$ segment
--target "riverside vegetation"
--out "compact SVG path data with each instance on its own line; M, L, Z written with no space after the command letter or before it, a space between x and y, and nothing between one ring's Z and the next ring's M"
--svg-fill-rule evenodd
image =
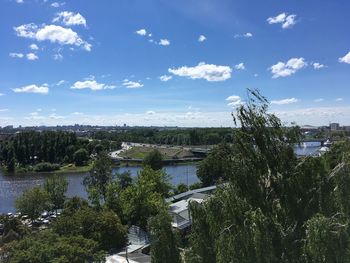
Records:
M135 181L127 174L119 175L113 181L108 156L102 151L94 162L90 175L84 182L89 194L88 200L75 197L67 200L64 196L64 184L57 179L57 194L50 195L48 187L35 188L25 193L17 203L18 210L23 212L23 203L34 203L38 210L63 208L63 212L46 230L38 231L26 228L18 219L5 217L1 219L5 226L0 259L4 262L102 262L105 254L126 246L126 228L134 223L151 233L151 262L173 263L184 262L194 263L231 262L350 262L350 249L350 141L344 141L333 145L330 151L319 157L296 158L292 147L301 140L298 127L284 127L276 116L268 112L268 101L257 91L250 91L250 99L233 113L233 120L239 128L232 131L233 144L220 144L199 165L198 176L204 185L218 184L217 191L203 204L190 203L192 226L190 235L180 237L172 227L164 199L174 192L168 181L168 176L156 165L147 162ZM54 199L59 200L54 208Z

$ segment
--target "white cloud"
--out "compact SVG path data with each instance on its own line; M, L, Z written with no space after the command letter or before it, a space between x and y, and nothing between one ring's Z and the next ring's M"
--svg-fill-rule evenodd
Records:
M248 32L243 35L243 36L247 38L249 38L253 37L253 34L249 32Z
M343 98L337 98L334 100L338 102L343 101Z
M236 65L233 67L237 70L244 70L245 68L245 67L244 63L240 63Z
M63 59L63 55L59 53L57 53L53 55L53 59L59 61L61 61Z
M79 13L75 13L67 11L65 11L58 13L56 16L52 21L53 22L60 22L67 26L80 25L82 25L86 27L86 19Z
M61 80L57 82L56 85L58 86L62 85L67 81L63 80Z
M36 25L32 23L33 24L27 24L16 27L14 29L17 35L17 36L27 38L34 39L38 41L49 41L53 43L57 43L61 45L71 45L80 46L87 51L91 51L92 45L85 41L81 38L79 36L76 32L69 28L65 28L57 25L46 25L40 28Z
M51 7L57 8L61 6L65 5L65 2L60 3L58 2L53 2L51 5Z
M146 29L139 29L141 30L137 30L135 33L141 36L145 36L147 33Z
M49 91L48 85L46 84L41 85L43 86L38 86L34 84L32 84L30 85L18 88L13 89L14 92L19 93L32 93L43 94L47 94Z
M204 62L200 62L197 66L191 67L183 66L179 68L175 69L176 68L173 69L169 68L168 71L173 74L178 76L185 77L192 79L204 79L211 82L214 81L224 81L230 78L231 78L231 74L232 70L229 66L223 66L211 64L207 64Z
M36 60L40 58L35 54L33 53L28 53L27 55L26 53L26 58L29 60Z
M271 104L280 105L285 105L290 104L297 103L299 100L295 98L286 98L288 99L277 100L273 100L272 99Z
M296 15L290 15L288 16L287 16L285 21L282 25L282 28L286 29L291 27L296 24L295 18L296 20Z
M323 102L325 100L322 98L317 98L319 99L315 99L314 102Z
M28 47L32 50L38 50L39 49L37 45L33 43L34 44L32 44Z
M284 23L286 19L287 14L286 13L282 13L274 17L269 17L267 20L267 21L269 24Z
M320 63L316 62L312 64L315 70L316 69L320 69L325 67L326 66Z
M155 115L156 114L155 111L150 110L145 113L148 115Z
M10 110L6 108L4 109L0 109L0 112L6 112Z
M282 24L282 28L285 29L289 28L296 24L296 16L295 14L289 15L286 14L288 13L282 13L274 17L269 17L267 20L268 23L271 24Z
M339 59L338 61L342 63L345 63L350 64L350 53L349 51L346 55L340 58Z
M206 37L204 35L200 35L198 39L199 42L202 42L206 40Z
M25 56L21 53L9 53L9 56L13 58L22 58Z
M125 79L122 85L126 87L127 88L140 88L144 86L142 83L128 80L129 79Z
M163 46L167 46L170 45L170 41L167 39L160 39L159 43L158 44Z
M235 107L234 108L239 106L243 104L244 103L241 99L240 96L234 95L232 95L228 97L227 96L226 101L230 102L227 105L231 107Z
M91 78L83 81L78 81L73 84L73 86L71 86L71 89L79 89L77 90L86 89L90 89L94 91L101 90L109 89L113 89L117 87L116 86L104 84L105 83L99 83L95 80L94 79L93 75Z
M5 95L6 94L0 93L0 97Z
M172 76L164 75L163 75L159 77L160 80L164 82L166 82L170 80L171 78L172 80Z
M253 37L253 34L249 32L242 34L236 34L235 33L234 38L249 38Z
M16 4L17 3L21 4L25 2L22 0L16 0Z
M289 76L296 73L299 70L307 66L307 64L304 59L304 58L300 57L302 58L293 58L289 59L286 63L284 62L279 62L268 69L270 69L272 74L273 74L272 78L285 77Z

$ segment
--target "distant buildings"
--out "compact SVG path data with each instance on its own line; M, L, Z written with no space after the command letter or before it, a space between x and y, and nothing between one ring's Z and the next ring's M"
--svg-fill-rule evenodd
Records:
M330 130L332 131L336 131L340 129L340 127L339 123L330 123Z

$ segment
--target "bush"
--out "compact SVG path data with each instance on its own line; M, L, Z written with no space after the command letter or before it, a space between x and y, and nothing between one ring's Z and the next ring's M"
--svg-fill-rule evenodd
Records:
M40 163L36 165L35 164L34 171L39 172L48 172L58 170L60 169L60 165L58 164L54 164L46 162L41 162L43 163Z
M85 165L89 158L89 156L87 150L86 150L82 148L82 149L77 150L74 154L73 156L74 162L76 166L81 166Z

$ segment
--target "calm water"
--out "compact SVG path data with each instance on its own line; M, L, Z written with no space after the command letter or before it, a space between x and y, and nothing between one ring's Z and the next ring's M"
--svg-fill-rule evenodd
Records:
M5 176L0 172L0 213L15 212L14 202L18 196L19 196L26 190L35 186L42 185L44 181L49 175L35 174L31 174L11 176ZM186 165L167 166L163 169L172 177L172 184L177 185L181 183L187 184L192 184L199 181L196 175L197 168L195 164L188 164ZM62 176L66 177L69 183L68 187L67 196L70 197L74 196L87 197L84 187L82 184L83 179L89 174L87 173L73 173L71 174L62 174ZM131 172L132 177L136 177L138 172L142 167L121 167L113 170L113 172L117 172L121 173L127 171Z

